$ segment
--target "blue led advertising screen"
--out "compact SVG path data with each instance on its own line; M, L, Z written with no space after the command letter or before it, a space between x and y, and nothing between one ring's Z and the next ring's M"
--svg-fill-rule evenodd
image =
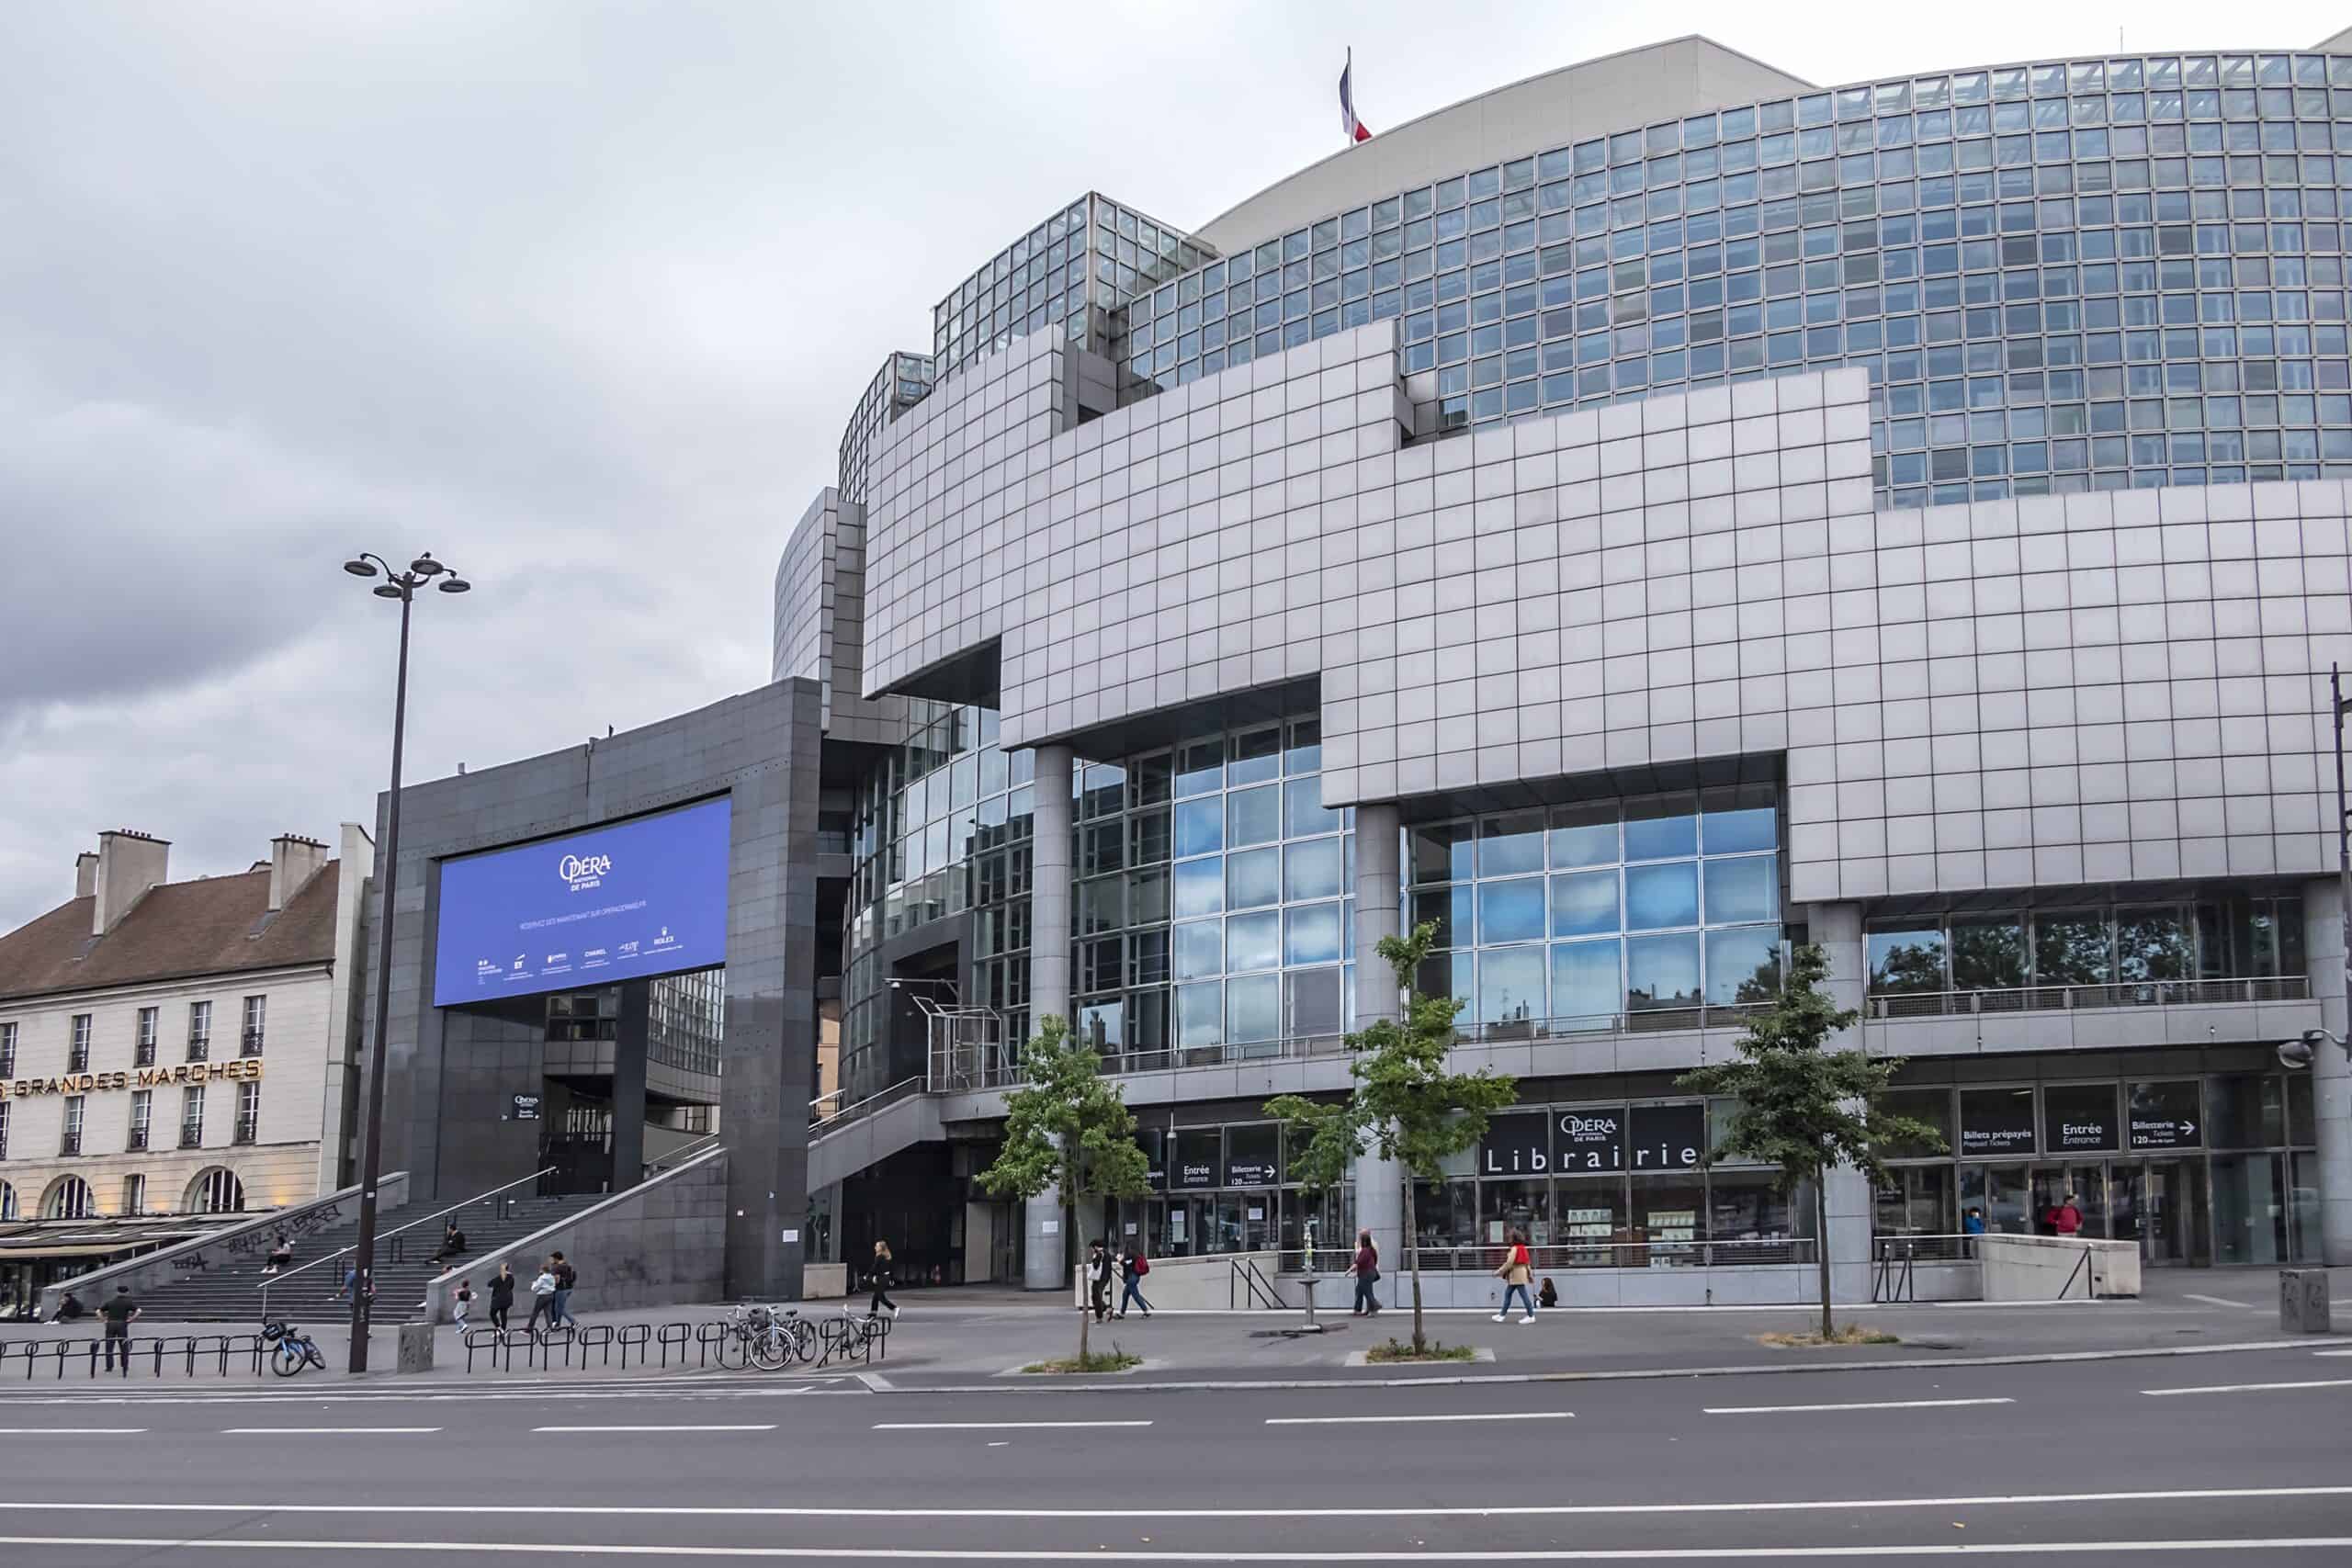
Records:
M724 797L680 809L607 824L526 845L448 860L442 864L434 1003L452 1006L718 966L726 961L730 801Z

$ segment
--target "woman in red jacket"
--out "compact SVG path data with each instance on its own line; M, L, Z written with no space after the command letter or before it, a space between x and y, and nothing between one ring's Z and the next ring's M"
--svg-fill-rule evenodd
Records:
M1355 1282L1354 1306L1351 1315L1363 1316L1376 1314L1380 1308L1374 1293L1374 1287L1379 1280L1378 1255L1368 1229L1359 1232L1359 1243L1351 1268Z

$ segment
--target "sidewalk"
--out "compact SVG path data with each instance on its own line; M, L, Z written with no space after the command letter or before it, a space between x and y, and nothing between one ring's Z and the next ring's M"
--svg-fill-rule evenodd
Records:
M1410 1310L1392 1307L1374 1321L1322 1313L1323 1335L1288 1336L1304 1323L1300 1313L1155 1314L1092 1325L1091 1347L1139 1353L1147 1365L1125 1382L1350 1381L1387 1376L1640 1375L1737 1367L1863 1367L1912 1361L2168 1352L2281 1341L2270 1270L2152 1275L2149 1295L2136 1301L1987 1305L1970 1303L1838 1307L1837 1318L1898 1335L1898 1345L1777 1349L1759 1342L1765 1333L1805 1333L1818 1325L1815 1312L1804 1307L1555 1310L1529 1324L1462 1310L1427 1314L1430 1337L1491 1352L1491 1361L1351 1369L1346 1358L1390 1337L1410 1337ZM823 1371L833 1377L860 1373L870 1386L914 1389L1002 1384L1014 1368L1075 1353L1079 1314L1057 1297L984 1287L901 1292L902 1310L881 1361ZM469 1376L461 1337L447 1325L435 1330L436 1368L424 1379L396 1375L397 1330L379 1325L372 1337L368 1384L606 1382L713 1375L689 1354L686 1365L620 1367L601 1350L549 1369L490 1371L478 1351L476 1371ZM331 1371L284 1381L232 1367L227 1382L312 1388L346 1385L347 1338L342 1325L318 1325L317 1338ZM709 1321L728 1309L714 1305L649 1308L605 1316L584 1303L583 1325ZM141 1367L131 1381L149 1385L224 1381L209 1367L189 1377L168 1364L160 1380ZM219 1332L223 1325L141 1324L141 1335ZM86 1377L78 1359L69 1363L63 1387L109 1382ZM20 1366L8 1362L0 1394L24 1385ZM806 1304L809 1314L838 1314L839 1302ZM2328 1340L2309 1336L2296 1342L2322 1348ZM32 1382L59 1386L45 1369Z

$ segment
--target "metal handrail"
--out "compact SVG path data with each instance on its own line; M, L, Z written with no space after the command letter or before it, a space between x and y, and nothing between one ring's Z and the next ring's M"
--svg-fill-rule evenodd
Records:
M2290 975L2275 976L2192 979L2160 979L1929 991L1875 991L1867 998L1868 1016L1874 1020L2088 1009L2307 1000L2311 998L2309 976Z
M679 1146L659 1160L645 1162L642 1173L649 1177L696 1156L717 1144L723 1134L713 1133Z
M532 1183L560 1168L549 1166L527 1176L484 1191L379 1235L376 1240L379 1245L396 1235L493 1197L527 1182ZM356 1243L298 1267L269 1277L254 1288L260 1292L263 1315L267 1318L267 1295L270 1289L295 1276L357 1250ZM354 1290L367 1290L372 1281L356 1281Z
M863 1100L847 1104L822 1117L812 1117L809 1131L812 1140L850 1122L861 1119L886 1105L923 1091L927 1079L918 1076L906 1078ZM821 1097L810 1102L812 1110L825 1099L830 1097Z
M1530 1265L1532 1269L1591 1268L1702 1267L1813 1263L1815 1238L1805 1236L1726 1240L1690 1239L1657 1239L1636 1242L1600 1241L1529 1247ZM1500 1263L1506 1249L1500 1243L1477 1246L1406 1248L1405 1266L1429 1272L1492 1272Z

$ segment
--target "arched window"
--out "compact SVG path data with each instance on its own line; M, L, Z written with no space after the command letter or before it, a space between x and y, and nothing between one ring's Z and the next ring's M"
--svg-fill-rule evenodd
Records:
M214 1167L200 1172L188 1185L183 1205L184 1213L216 1213L241 1212L245 1208L245 1195L240 1179L227 1168Z
M95 1213L95 1205L92 1191L86 1181L78 1177L70 1175L57 1179L47 1190L41 1204L41 1217L49 1219L86 1219Z
M12 1185L4 1180L0 1180L0 1221L13 1221L18 1217L17 1194Z

